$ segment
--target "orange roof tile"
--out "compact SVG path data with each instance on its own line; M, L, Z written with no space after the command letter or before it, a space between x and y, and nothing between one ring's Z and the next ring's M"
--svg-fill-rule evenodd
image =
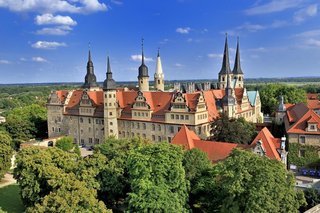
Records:
M258 134L251 144L249 145L252 147L256 145L259 140L262 142L262 145L266 152L266 156L271 159L274 159L281 160L278 152L277 151L280 147L280 139L278 138L274 138L274 137L268 129L269 128L264 127Z
M311 121L312 123L316 123L318 124L317 126L319 130L320 126L320 116L312 110L310 109L309 109L304 114L297 118L296 122L289 126L286 122L286 129L287 133L307 134L315 134L319 135L320 133L319 131L315 131L310 132L306 131L308 121Z
M316 93L308 93L307 95L307 99L310 100L318 100L318 94Z
M171 142L173 144L179 145L183 145L186 149L190 150L190 149L194 148L194 140L200 140L200 139L194 132L189 130L186 126L187 125L183 125L180 130L174 137Z
M68 92L67 90L58 90L60 91L56 91L56 93L61 102L61 103L65 103L64 102L67 96Z
M311 109L315 110L316 109L320 109L320 101L318 99L314 100L309 100L308 98L307 102L308 108Z

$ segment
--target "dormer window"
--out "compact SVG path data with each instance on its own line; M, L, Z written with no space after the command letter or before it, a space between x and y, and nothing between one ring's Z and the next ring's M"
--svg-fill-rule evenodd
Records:
M308 123L307 131L316 132L317 130L317 124L315 123Z

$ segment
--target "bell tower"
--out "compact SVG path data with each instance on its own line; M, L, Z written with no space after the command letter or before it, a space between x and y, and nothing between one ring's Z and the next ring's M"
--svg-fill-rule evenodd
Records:
M144 46L143 48L144 43L144 39L142 39L142 62L139 68L138 82L139 86L139 90L143 92L145 91L149 91L149 81L148 68L145 64L144 59Z

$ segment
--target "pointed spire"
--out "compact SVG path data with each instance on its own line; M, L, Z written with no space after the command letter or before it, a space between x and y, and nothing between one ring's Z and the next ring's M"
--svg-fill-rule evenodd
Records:
M109 56L107 56L107 67L106 78L103 84L103 89L104 91L109 90L115 90L116 88L116 83L113 78L112 75L111 67L110 63Z
M160 57L160 48L159 46L158 51L157 57Z
M82 87L88 89L98 87L98 85L96 81L96 77L94 73L94 68L91 56L90 43L89 44L88 60L87 65L87 73L85 77L85 82Z
M142 45L141 43L142 49L142 64L144 64L144 40L142 37Z
M243 74L240 63L240 54L239 41L239 37L237 37L237 45L236 54L234 67L233 72L233 74Z
M158 48L157 59L156 66L155 75L155 79L156 77L159 78L163 78L163 73L161 60L160 55L160 48Z
M91 46L89 41L88 46L89 51L88 58L88 62L92 61L91 60L91 49L90 45Z
M227 34L226 32L225 45L224 50L223 61L221 69L219 73L220 74L226 74L231 72L229 60L228 45Z
M112 75L111 68L109 58L109 56L107 56L107 73L111 73Z

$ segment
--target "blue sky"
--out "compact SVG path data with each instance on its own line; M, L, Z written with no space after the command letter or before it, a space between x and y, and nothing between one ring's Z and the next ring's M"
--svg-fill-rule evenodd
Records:
M242 68L247 78L264 77L320 76L320 29L319 0L152 0L0 0L0 75L0 83L66 82L82 82L85 76L89 41L98 82L105 79L106 55L110 56L112 70L116 81L136 81L141 55L141 37L145 39L145 54L151 80L155 70L155 60L159 46L165 78L170 80L191 79L216 79L221 67L225 33L228 32L231 66L233 65L236 43L236 36L240 37L241 58Z

